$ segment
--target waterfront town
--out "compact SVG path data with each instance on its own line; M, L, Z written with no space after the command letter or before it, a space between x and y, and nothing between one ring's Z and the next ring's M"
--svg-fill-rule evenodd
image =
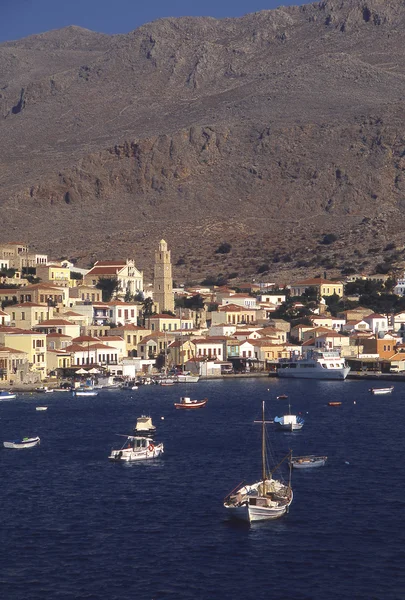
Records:
M359 304L359 294L348 294L358 287L372 290L375 295L386 289L399 298L403 295L405 282L382 274L368 276L352 274L339 280L316 277L293 281L281 286L274 282L239 282L233 286L173 286L171 251L162 239L155 251L153 283L148 284L132 259L96 261L91 268L81 269L68 260L53 260L45 254L34 253L24 243L3 243L0 247L0 386L26 386L73 380L79 376L129 379L161 373L177 373L181 370L204 378L251 374L273 374L281 360L301 356L305 358L315 351L336 351L349 365L353 372L366 373L370 372L395 373L405 372L405 311L380 313Z

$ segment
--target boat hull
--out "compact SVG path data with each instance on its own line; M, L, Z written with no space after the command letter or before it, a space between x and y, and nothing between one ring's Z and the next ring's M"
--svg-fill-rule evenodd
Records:
M287 513L289 505L283 507L273 508L262 507L246 505L247 506L235 507L231 507L225 506L231 518L241 520L249 523L259 521L278 519Z
M197 376L189 375L177 375L177 382L180 383L198 383L198 382L200 378L197 374Z
M310 469L325 466L327 459L327 457L303 457L301 458L293 458L291 462L293 469Z
M5 400L9 400L16 399L16 394L13 394L6 392L2 393L0 393L0 401Z
M41 438L38 437L34 438L28 438L25 440L18 440L7 442L8 441L3 442L3 446L6 448L16 449L20 449L31 448L36 446L40 443L40 439Z
M276 429L280 431L297 431L302 429L303 425L303 423L299 423L285 424L276 423Z
M388 388L371 388L369 391L374 395L387 395L392 393L394 388L392 387Z
M129 449L113 450L108 458L113 462L132 462L148 460L160 457L164 453L163 444L158 444L160 445L154 446L151 450L148 448L140 451L136 451Z
M190 410L202 408L206 405L208 400L206 399L205 399L201 401L194 401L175 403L174 405L176 409L184 410Z
M277 373L278 377L283 378L301 378L310 379L333 380L345 380L350 370L349 367L342 369L318 369L316 368L311 370L309 369L292 369L288 368L278 368Z

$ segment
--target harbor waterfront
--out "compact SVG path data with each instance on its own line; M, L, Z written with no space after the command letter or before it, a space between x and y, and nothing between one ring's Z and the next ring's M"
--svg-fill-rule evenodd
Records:
M0 559L2 597L11 600L84 600L89 598L158 600L221 599L234 598L287 600L398 600L404 596L405 578L403 567L405 536L404 472L395 459L403 453L402 423L405 417L405 383L398 381L390 396L372 396L367 381L284 380L260 377L233 378L198 382L198 396L209 398L202 411L176 411L173 404L181 397L181 387L141 386L135 391L101 391L97 397L75 397L62 393L17 395L17 399L0 403L1 441L38 435L42 444L24 451L1 449L2 499L0 506L4 550ZM237 482L259 479L260 426L254 423L261 415L261 402L265 399L267 416L274 417L289 406L279 396L287 395L296 412L305 416L305 426L300 432L271 432L272 449L281 459L291 447L294 456L324 455L329 458L324 468L293 471L294 500L288 513L276 521L248 524L231 522L222 504ZM107 461L111 448L122 442L116 434L129 435L141 414L150 415L166 451L156 460L122 465ZM327 405L329 401L343 402L335 409ZM46 412L35 411L38 405L49 407Z

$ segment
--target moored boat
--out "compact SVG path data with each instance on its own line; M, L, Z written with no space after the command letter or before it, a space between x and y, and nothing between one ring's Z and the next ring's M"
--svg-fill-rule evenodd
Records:
M290 477L288 485L280 479L274 479L273 474L281 465L285 461L291 458L291 453L285 456L279 464L270 472L267 471L267 467L268 459L266 449L265 422L265 405L263 401L262 406L262 476L261 480L255 483L236 488L224 499L224 506L228 511L229 515L234 518L249 522L264 520L273 520L281 517L287 513L293 499L293 494L291 486L291 463L289 468Z
M281 378L296 378L319 379L342 380L346 379L350 369L338 351L310 351L305 357L297 356L293 356L288 359L280 359L277 368L277 375Z
M291 457L290 461L293 468L300 469L307 469L319 467L326 465L327 457L323 456L307 455L309 456L299 456Z
M6 441L2 443L5 448L20 449L30 448L40 444L40 439L39 437L35 437L31 438L26 437L24 438L11 441Z
M369 391L374 395L383 395L390 394L393 392L394 388L394 386L390 386L392 387L380 388L370 388Z
M0 390L0 400L8 400L15 399L17 395L6 390Z
M329 403L328 401L328 406L330 406L334 407L342 405L342 402L340 401L330 401Z
M193 400L189 397L181 397L179 403L174 403L175 408L178 409L196 409L204 407L207 403L208 402L208 398L204 398L203 400Z
M199 375L193 375L189 373L181 373L176 376L176 379L178 383L198 383L199 379L200 379Z
M304 419L299 416L291 414L291 406L289 402L289 414L285 415L281 417L274 417L274 423L277 429L287 431L296 431L301 430L304 424Z
M85 387L79 387L73 390L72 394L73 396L82 397L88 397L97 396L99 392L92 387L91 386L87 386Z
M46 406L37 406L36 409L36 411L45 411L49 408Z
M156 458L162 455L164 451L163 443L156 444L151 437L145 436L139 436L124 436L126 439L123 446L119 449L116 450L112 449L108 459L114 462L131 462Z
M135 435L146 436L153 436L156 432L156 426L153 425L152 420L150 416L143 415L137 418L136 426L134 427L134 431Z

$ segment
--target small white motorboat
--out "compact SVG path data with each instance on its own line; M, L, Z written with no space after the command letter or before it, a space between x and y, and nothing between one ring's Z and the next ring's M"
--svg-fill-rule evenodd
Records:
M77 389L72 392L73 396L82 397L89 397L96 396L98 395L98 391L91 389L85 390L87 389Z
M45 411L49 408L46 406L37 406L36 409L36 411Z
M15 399L17 395L6 390L0 390L0 400L8 400Z
M291 457L290 461L293 468L300 469L307 469L319 467L326 465L327 457L323 456L307 455L309 456L301 456Z
M35 437L31 438L26 437L19 440L7 441L3 442L3 445L5 448L20 449L30 448L40 444L40 439L39 437Z
M164 450L163 443L156 444L151 437L135 436L124 436L126 439L123 446L117 450L112 449L109 457L109 460L116 462L130 462L157 458L163 454Z
M382 388L370 388L369 390L372 394L377 395L383 395L390 394L393 392L394 388L394 386L390 386L392 387Z
M299 416L291 414L291 406L289 402L289 411L288 415L285 415L281 417L274 417L274 423L277 429L287 431L296 431L301 430L304 424L304 419Z

